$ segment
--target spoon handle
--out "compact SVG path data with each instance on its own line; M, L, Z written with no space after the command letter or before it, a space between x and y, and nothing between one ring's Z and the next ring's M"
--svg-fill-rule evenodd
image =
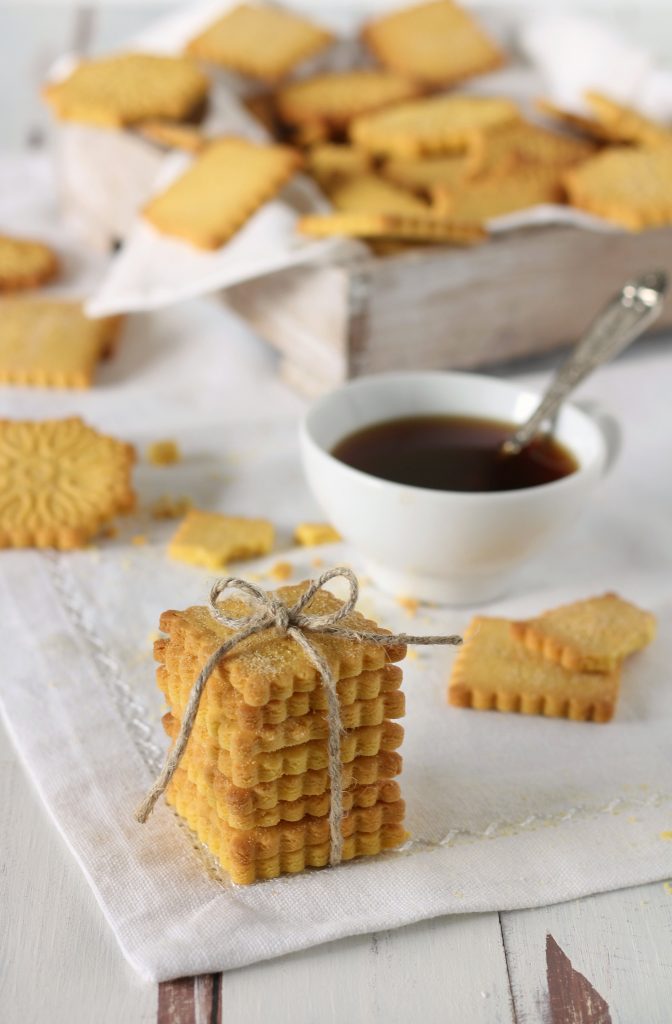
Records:
M663 271L652 271L628 282L592 323L583 337L577 344L568 358L559 368L541 402L531 417L503 446L505 454L516 454L529 443L546 421L551 420L568 394L597 367L616 356L638 337L660 314L668 279Z

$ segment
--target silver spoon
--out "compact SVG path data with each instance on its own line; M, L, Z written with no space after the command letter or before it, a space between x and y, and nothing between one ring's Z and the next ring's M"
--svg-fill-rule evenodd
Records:
M665 272L658 270L648 272L638 278L628 281L591 324L586 333L576 345L569 357L556 372L542 400L530 418L500 447L504 455L516 455L533 440L545 423L552 421L562 403L569 393L596 368L616 356L638 337L660 314L668 281Z

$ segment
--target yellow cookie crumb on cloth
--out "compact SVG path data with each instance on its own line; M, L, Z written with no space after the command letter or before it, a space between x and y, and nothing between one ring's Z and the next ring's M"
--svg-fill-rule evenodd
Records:
M147 450L147 458L150 463L157 466L163 466L177 463L181 461L181 454L178 443L173 440L168 439L151 442Z
M57 276L59 269L58 259L53 249L39 241L0 235L0 293L14 292L32 288L49 282Z
M191 508L193 503L189 497L183 496L173 498L169 496L163 495L150 505L149 511L152 518L159 520L164 519L171 519L183 517Z
M45 99L58 118L103 127L117 128L156 119L183 121L194 117L203 108L209 89L209 79L190 58L139 53L127 53L82 61L62 80L49 83L44 88Z
M410 596L402 595L397 598L397 603L401 608L405 610L410 617L416 617L420 604L419 600Z
M257 209L276 194L301 164L297 152L285 146L253 143L233 136L213 140L197 155L187 170L164 190L150 199L143 211L144 216L159 232L182 239L196 247L209 250L219 248L242 226Z
M99 362L110 354L115 347L123 320L120 316L91 319L86 317L80 304L75 302L26 298L7 298L0 300L0 382L14 385L72 388L86 388L91 385L95 368Z
M295 542L303 546L314 546L337 542L342 539L339 533L329 523L310 523L306 522L298 525L294 532L294 538ZM314 560L313 564L321 564L319 560Z
M448 690L448 702L454 706L484 710L494 710L568 718L579 721L607 722L613 717L619 693L620 669L605 673L571 671L532 653L514 637L509 620L476 616L465 633L465 641L455 660Z
M138 534L131 537L131 542L133 546L145 546L148 542L148 537L144 534Z
M641 610L612 592L601 596L573 603L547 612L535 619L512 623L511 634L531 651L570 670L586 672L610 672L616 669L625 658L646 646L653 640L656 630L656 621L653 614Z
M285 581L290 578L294 570L293 566L288 561L279 561L270 568L268 572L269 577L280 582Z
M0 547L51 547L64 550L85 546L114 516L131 510L136 502L130 474L136 455L132 446L99 433L75 416L69 419L37 421L0 420Z
M499 68L504 61L504 56L467 11L450 0L430 0L382 16L366 25L362 33L363 40L378 60L384 65L411 79L433 87L449 85L469 77Z
M269 553L273 546L275 533L273 525L267 520L227 516L222 514L191 509L178 528L170 543L168 550L170 556L181 561L211 569L224 569L230 560L253 558Z
M187 44L187 51L195 57L268 82L273 82L289 73L296 65L323 49L333 41L330 33L307 19L287 10L272 6L243 3L226 12Z

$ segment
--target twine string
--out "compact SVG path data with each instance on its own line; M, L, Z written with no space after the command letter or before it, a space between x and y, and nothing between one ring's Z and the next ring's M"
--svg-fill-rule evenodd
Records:
M177 738L167 755L160 773L136 811L135 817L141 823L146 822L160 796L164 793L181 761L193 729L205 685L219 662L244 640L272 628L294 640L317 670L327 695L328 753L328 770L331 794L329 819L330 831L330 863L333 867L342 860L343 795L340 745L343 732L336 681L328 661L306 635L312 633L334 636L343 639L385 647L401 645L458 645L463 641L459 635L417 636L403 633L383 634L353 629L340 622L354 610L359 594L358 580L349 568L337 567L326 571L310 583L294 605L288 607L274 593L268 593L249 581L234 577L219 579L211 589L209 603L210 613L218 622L235 632L214 651L206 661L192 687ZM317 592L331 580L338 577L345 579L348 585L349 595L336 611L323 614L312 614L304 611ZM250 614L237 617L227 616L218 603L227 590L244 594L251 610Z

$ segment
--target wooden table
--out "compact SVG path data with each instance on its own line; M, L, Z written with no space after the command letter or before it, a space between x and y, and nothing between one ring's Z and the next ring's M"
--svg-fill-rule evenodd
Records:
M88 887L38 799L5 732L0 725L0 1020L5 1024L221 1024L393 1024L416 1021L433 1024L668 1024L672 1019L672 894L660 883L535 910L439 918L402 929L348 939L234 972L154 985L143 983L124 961Z

